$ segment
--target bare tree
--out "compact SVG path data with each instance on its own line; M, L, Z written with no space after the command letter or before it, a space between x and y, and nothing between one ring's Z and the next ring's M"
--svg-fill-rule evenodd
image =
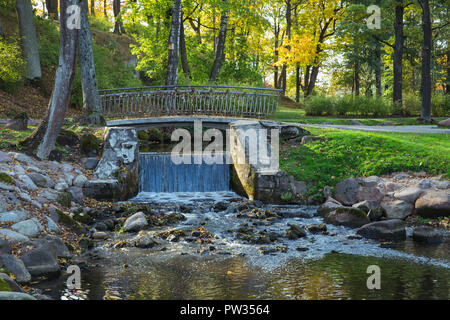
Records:
M76 64L76 56L78 41L78 29L72 24L76 21L75 12L67 13L68 6L77 5L79 0L60 0L60 10L61 14L60 25L60 51L58 67L56 73L54 88L47 112L47 116L41 123L31 136L21 143L22 145L36 152L37 157L41 159L46 159L54 148L57 137L63 124L66 112L69 104Z
M92 40L88 17L88 0L81 0L80 4L81 8L81 22L80 20L81 27L79 31L79 61L81 72L83 95L83 104L84 122L95 125L104 125L105 121L102 111L101 104L96 77L96 73L94 61Z
M34 15L32 7L31 0L16 0L15 4L18 15L19 23L19 28L22 44L24 56L27 65L25 78L32 81L39 80L42 76L42 75L36 30L34 19Z
M210 76L210 82L216 82L219 76L220 70L223 62L225 58L225 47L228 25L228 8L225 9L221 17L220 25L219 30L219 35L217 44L217 48L213 65ZM229 0L223 0L223 3L228 6Z
M176 85L177 83L178 68L179 58L179 53L180 33L182 10L181 0L173 0L172 14L172 18L168 47L169 45L168 59L168 63L166 79L166 85Z
M421 85L422 105L421 116L422 120L427 122L431 122L431 62L432 40L432 24L431 20L429 0L419 0L419 3L422 8L422 25L424 37L423 43L422 54L422 80Z

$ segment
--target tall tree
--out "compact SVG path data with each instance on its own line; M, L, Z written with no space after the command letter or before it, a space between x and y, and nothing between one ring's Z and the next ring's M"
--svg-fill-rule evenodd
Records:
M22 44L24 56L27 65L26 69L25 78L31 81L33 81L41 79L42 75L36 30L34 19L34 15L32 7L31 0L16 0L15 4L18 15L19 23L19 28Z
M116 34L124 34L125 32L121 15L121 0L113 0L113 10L115 22L114 31L112 31Z
M192 80L192 77L190 71L188 59L187 54L186 44L185 33L184 22L183 15L181 16L180 35L180 51L181 61L183 72L188 78Z
M91 0L90 5L90 12L92 16L95 16L96 15L95 10L95 0Z
M48 14L51 19L58 20L58 0L46 0L46 6Z
M168 64L165 85L177 85L178 75L179 54L180 38L180 30L182 22L182 9L181 0L173 0L172 11L172 19L171 26L168 43Z
M393 101L398 107L402 107L403 94L402 90L403 84L403 62L404 40L404 26L403 19L405 7L404 6L402 0L396 0L395 7L395 17L394 28L395 38L393 60L393 69L394 73L393 88Z
M221 16L217 46L215 53L215 57L213 65L210 76L210 82L216 82L219 76L220 71L222 64L225 59L225 48L228 26L228 18L229 7L228 9L229 0L221 0L224 5L223 12Z
M47 112L47 116L29 138L22 142L23 145L36 152L36 156L41 159L46 159L54 148L57 137L64 122L65 115L69 104L76 64L76 56L78 41L78 30L76 26L76 11L71 12L67 12L69 6L73 6L77 5L79 0L60 0L60 10L61 14L60 25L60 50L58 67L56 73L54 87L52 95Z
M422 78L421 87L422 103L421 116L422 120L429 122L431 121L431 62L432 40L432 26L429 0L419 0L419 3L422 9L422 19L423 37L422 60Z
M103 125L105 122L102 111L100 98L98 89L95 66L94 61L92 41L88 17L88 0L81 0L80 4L81 8L81 19L80 23L81 27L79 31L79 62L81 73L83 96L83 104L84 122L94 125Z

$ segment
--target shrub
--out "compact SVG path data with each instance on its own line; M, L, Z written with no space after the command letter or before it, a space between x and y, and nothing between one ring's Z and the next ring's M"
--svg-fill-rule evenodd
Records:
M433 116L449 117L450 113L450 96L448 95L440 94L436 94L432 96L431 105L431 112Z
M413 93L407 93L403 95L403 101L402 114L407 115L416 116L420 115L422 106L421 97Z
M12 93L16 91L23 83L22 78L25 68L25 63L22 57L22 52L21 48L17 39L4 39L0 37L0 88L8 92Z
M312 96L305 100L305 110L307 115L319 116L324 115L331 115L335 114L335 111L333 98L329 98L324 96Z

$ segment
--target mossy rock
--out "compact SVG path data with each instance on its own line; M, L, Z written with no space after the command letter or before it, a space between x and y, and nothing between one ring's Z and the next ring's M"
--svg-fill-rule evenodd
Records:
M78 135L74 132L70 130L62 129L64 130L61 130L57 138L57 143L60 145L73 147L80 143L80 139Z
M0 292L2 291L11 292L11 289L9 285L5 280L0 278Z
M81 136L80 141L80 149L84 154L88 154L88 155L92 153L98 154L98 153L100 149L100 139L99 139L94 135L90 133L86 133Z
M85 224L88 224L93 223L93 219L92 218L89 214L81 212L76 212L78 213L74 213L72 217L75 221Z
M71 203L73 199L72 195L70 193L66 192L62 192L58 194L57 201L59 204L65 207L69 208L71 207Z
M70 217L70 216L59 210L56 210L57 215L58 213L59 222L61 223L72 230L76 232L82 232L84 229L79 223Z
M4 183L13 184L14 184L14 180L13 179L9 174L2 172L0 174L0 181Z
M88 238L87 238L84 237L79 240L79 245L82 249L87 250L92 249L95 245L93 240Z

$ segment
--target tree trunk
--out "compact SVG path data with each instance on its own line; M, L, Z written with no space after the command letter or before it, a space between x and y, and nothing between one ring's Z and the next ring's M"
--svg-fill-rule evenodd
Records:
M360 84L359 67L359 63L357 62L355 62L354 67L354 90L355 96L360 96Z
M125 32L125 30L123 24L122 19L120 15L121 7L121 0L113 0L113 9L115 21L114 33L117 34L124 34Z
M47 116L31 136L21 143L22 145L32 149L40 159L46 159L54 148L57 137L64 122L65 114L69 105L76 63L76 56L78 40L78 28L68 28L68 21L70 14L66 13L69 6L78 4L78 0L60 0L61 21L60 26L60 51L59 62L56 74L54 88L47 112Z
M95 15L95 0L91 0L90 5L90 11L91 15L95 17L96 13Z
M94 60L92 41L88 17L88 0L83 0L80 2L81 10L81 28L79 31L79 61L81 73L83 96L83 109L84 117L83 122L93 125L105 125L105 120L102 111L101 102L98 90Z
M397 0L397 3L395 7L395 20L394 27L395 37L394 52L393 63L394 73L393 96L393 101L398 107L402 107L402 81L403 71L402 66L404 43L403 22L404 8L401 0Z
M307 95L305 96L310 96L313 92L317 79L320 67L318 66L313 66L312 68L310 77L308 82L308 86Z
M296 68L296 102L299 103L300 101L300 92L301 82L300 71L300 67L299 63L297 63Z
M58 20L58 0L46 0L46 5L48 14L50 18L54 20Z
M24 57L27 65L26 70L25 78L32 81L41 79L42 75L36 30L34 20L34 14L32 9L31 0L16 0L15 4L18 15L19 23L19 27L23 50Z
M292 18L292 11L291 0L287 0L286 3L286 12L285 16L286 20L286 35L289 41L290 39L291 41ZM287 65L284 64L282 68L282 88L284 96L286 94L287 84ZM286 46L287 49L290 49L290 46Z
M450 50L448 50L447 53L447 69L446 86L446 91L445 89L446 94L450 94ZM448 43L447 46L449 46Z
M185 32L183 19L183 15L181 15L181 19L180 24L181 22L180 29L180 51L181 61L183 72L188 78L192 80L189 65L187 54L186 44L185 37Z
M109 16L107 14L107 0L104 0L103 3L103 12L105 17Z
M279 47L279 38L280 28L276 22L275 27L275 62L278 62L279 56L278 45ZM275 66L274 69L274 88L278 89L279 88L278 77L279 70L278 66Z
M422 103L421 118L427 122L431 122L431 91L432 93L431 84L431 62L432 40L432 24L430 15L430 11L429 0L419 0L422 8L422 25L424 37L422 52L422 76L421 87Z
M216 82L219 76L220 70L223 62L225 58L225 46L228 24L228 8L226 11L221 17L220 25L219 30L219 35L218 39L217 48L213 65L210 76L210 82ZM223 0L224 3L228 4L229 0Z
M180 34L182 10L181 0L173 0L172 15L172 19L168 45L169 49L168 56L168 64L165 85L176 85L177 83L178 70L179 58Z
M376 54L375 71L375 78L376 94L377 96L381 96L382 94L382 78L381 80L382 75L381 64L382 66L381 55L381 51L380 46L381 45L377 44Z

